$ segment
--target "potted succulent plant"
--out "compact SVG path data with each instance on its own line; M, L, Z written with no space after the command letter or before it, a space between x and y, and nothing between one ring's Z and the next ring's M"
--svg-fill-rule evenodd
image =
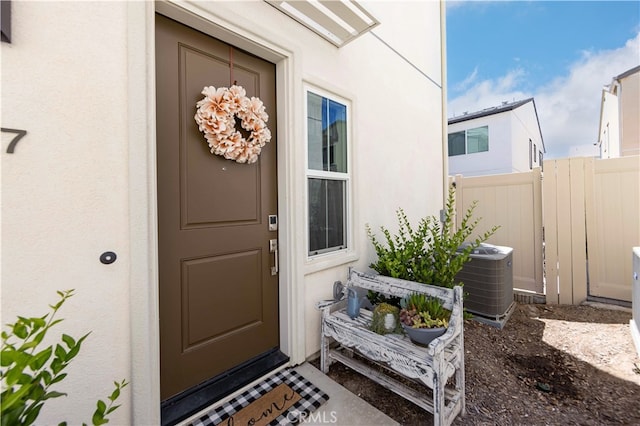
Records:
M445 333L447 327L451 312L443 307L442 303L438 298L432 297L419 293L414 293L401 300L401 310L399 314L399 318L403 328L408 335L412 342L421 345L427 345L434 339Z
M388 303L383 302L376 305L373 310L372 317L371 330L379 334L383 334L400 332L398 317L399 315L399 308Z

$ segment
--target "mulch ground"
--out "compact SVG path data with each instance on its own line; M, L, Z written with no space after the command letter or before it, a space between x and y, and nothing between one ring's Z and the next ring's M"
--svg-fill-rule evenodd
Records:
M640 425L640 361L631 337L629 323L631 316L630 310L612 309L589 305L519 305L502 330L473 320L465 321L466 416L456 418L454 425ZM432 425L432 415L339 363L333 363L328 376L403 425Z

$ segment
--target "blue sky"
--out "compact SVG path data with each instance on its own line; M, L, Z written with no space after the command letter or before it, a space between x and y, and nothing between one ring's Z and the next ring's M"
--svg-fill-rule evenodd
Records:
M615 76L640 64L640 1L448 1L447 6L447 65L448 113L449 117L498 105L503 102L535 97L548 159L595 154L593 143L597 141L601 90Z

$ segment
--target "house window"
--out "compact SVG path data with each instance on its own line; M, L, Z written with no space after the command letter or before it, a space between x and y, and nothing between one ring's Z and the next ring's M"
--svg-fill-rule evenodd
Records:
M539 166L541 167L541 171L543 171L543 152L541 151L538 152L539 156Z
M482 127L465 130L448 134L448 146L449 156L461 155L488 151L488 126L484 126Z
M485 152L488 151L488 126L481 127L467 130L467 153Z
M466 146L465 139L465 131L458 132L452 133L448 135L448 148L449 156L463 155L466 153L465 144Z
M330 98L307 90L307 183L308 205L308 254L311 256L347 248L348 217L347 217L350 180L348 165L348 111L347 102Z

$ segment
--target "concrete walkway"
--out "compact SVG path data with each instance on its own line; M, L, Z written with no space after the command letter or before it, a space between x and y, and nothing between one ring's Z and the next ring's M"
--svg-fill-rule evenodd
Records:
M349 426L363 425L370 426L394 426L399 424L330 378L310 364L306 362L294 368L298 373L329 395L329 400L314 412L310 413L309 417L300 423L300 425L326 425ZM235 397L263 379L260 379L233 393L222 400L179 423L180 426L184 426L198 418L203 414Z
M319 388L329 395L329 401L311 414L308 420L299 424L304 425L325 425L330 424L343 426L362 425L373 425L390 426L399 424L389 417L351 392L334 381L309 363L305 363L293 369L299 373L310 381Z

